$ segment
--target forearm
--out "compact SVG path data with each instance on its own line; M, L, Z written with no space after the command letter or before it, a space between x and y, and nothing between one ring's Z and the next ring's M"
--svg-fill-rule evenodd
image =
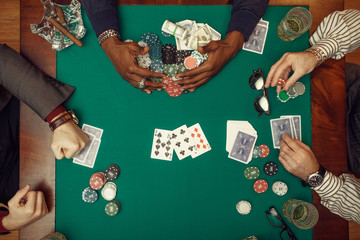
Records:
M116 0L82 0L82 4L96 34L98 37L102 33L107 30L112 29L119 31L119 24L117 8L117 4Z
M242 33L246 42L254 29L256 25L265 13L269 0L234 0L232 9L231 16L228 27L228 32L237 31Z
M331 212L336 214L342 217L347 220L352 220L360 224L360 183L356 181L353 177L348 174L343 174L339 177L336 176L329 172L326 172L325 176L324 181L319 187L313 188L319 195L321 199L321 204L328 208Z
M5 45L0 45L0 84L13 95L33 109L43 120L57 107L67 101L74 92L75 88L51 77L47 75L33 65L15 51L4 44Z
M311 37L310 42L311 46L321 52L325 60L329 58L340 59L348 53L356 49L360 46L360 10L349 9L351 10L337 11L331 14L324 19Z
M4 217L8 215L8 211L0 211L0 235L1 235L8 232L8 228L7 230L3 225L3 221Z

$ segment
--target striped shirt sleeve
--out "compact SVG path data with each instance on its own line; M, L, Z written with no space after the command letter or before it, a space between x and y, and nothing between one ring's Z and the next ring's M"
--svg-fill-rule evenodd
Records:
M331 58L336 59L340 59L346 54L360 47L360 10L350 9L348 10L340 11L336 11L324 18L324 19L311 37L310 42L312 48L316 48L321 51L326 59Z
M347 220L351 220L356 222L360 224L360 183L354 178L350 175L345 173L338 177L329 172L326 172L323 183L319 186L313 189L319 194L321 200L321 204L327 208L333 213L338 215Z

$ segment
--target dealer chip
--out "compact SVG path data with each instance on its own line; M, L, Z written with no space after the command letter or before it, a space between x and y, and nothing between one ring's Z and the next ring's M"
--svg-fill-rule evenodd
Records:
M247 167L244 171L244 175L248 180L249 178L249 180L258 178L260 174L260 169L255 166L249 166L251 167Z
M239 213L243 215L246 215L250 213L251 209L251 204L247 201L242 200L237 203L236 208Z
M270 151L269 147L268 146L263 144L264 145L261 145L258 147L262 150L261 151L260 157L263 158L267 157L269 155Z
M288 189L287 185L283 182L281 181L277 181L273 183L272 187L272 191L276 194L280 196L282 196L286 194L288 190Z
M268 162L264 165L263 169L266 175L267 174L268 176L272 176L275 175L278 171L278 165L277 167L276 163L272 162Z
M259 146L255 146L253 150L253 158L256 158L260 157L261 153L262 152L260 147Z
M118 201L114 200L113 200L108 203L107 203L105 207L105 211L108 216L114 216L119 212L120 208L120 203Z
M115 164L112 164L106 169L105 174L106 179L110 181L114 181L119 176L120 172L120 170L119 166Z
M259 179L254 183L253 187L255 191L255 192L260 193L261 193L265 192L268 188L268 184L265 180L261 179Z

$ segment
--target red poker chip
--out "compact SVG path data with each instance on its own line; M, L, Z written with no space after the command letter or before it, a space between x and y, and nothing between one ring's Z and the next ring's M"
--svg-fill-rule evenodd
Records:
M261 152L260 157L264 158L268 156L270 152L270 150L268 146L266 145L261 145L259 146L261 150Z
M254 191L258 193L262 193L266 191L268 188L268 184L265 180L261 179L260 179L256 181L255 182L253 186L254 190Z
M92 189L97 190L101 189L104 184L105 184L106 180L103 173L97 172L98 173L94 173L91 177L89 182L90 186Z
M178 85L174 85L174 81L173 80L169 75L162 80L162 83L165 83L167 86L168 87L164 90L172 97L177 97L181 95L180 86Z

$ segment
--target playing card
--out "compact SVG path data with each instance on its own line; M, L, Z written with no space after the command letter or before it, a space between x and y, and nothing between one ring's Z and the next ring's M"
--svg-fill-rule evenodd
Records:
M95 162L98 152L101 141L97 139L93 139L89 149L86 158L85 157L84 161L80 161L76 158L74 158L73 163L74 163L91 168L93 168L95 163Z
M227 122L227 126L226 145L226 151L229 152L233 146L238 131L240 130L243 132L250 134L250 135L257 136L257 132L253 127L248 121L236 121L228 120Z
M270 122L272 134L274 148L280 148L280 144L282 139L282 135L286 133L287 135L291 136L293 135L291 127L290 119L288 118L281 118L277 119L271 119Z
M73 162L75 163L84 162L88 154L92 144L93 144L93 139L94 141L95 137L93 134L89 133L88 133L84 131L88 136L89 138L89 140L87 144L83 150L77 155L73 158Z
M154 134L153 143L151 153L151 158L156 159L171 161L172 159L173 153L173 149L171 141L171 131L159 129L155 129Z
M195 145L197 149L194 153L191 154L192 158L193 158L197 157L206 152L210 150L211 150L210 144L209 143L206 138L206 137L201 128L199 124L200 123L198 123L194 125L190 127L189 126L190 135L193 139Z
M95 136L96 139L101 139L103 133L103 129L102 129L95 127L85 124L83 124L82 129L85 132L89 133Z
M237 134L234 144L228 156L230 158L247 164L252 158L252 153L257 137L255 136L250 135L241 131L238 131Z
M280 118L292 118L294 125L294 130L296 138L294 138L299 140L302 141L301 124L301 115L290 115L288 116L280 116Z
M261 25L268 27L269 23L269 22L262 19L261 18L258 24Z
M171 135L171 139L172 145L180 161L188 156L189 156L197 150L194 143L193 139L190 135L190 133L186 125L184 125L172 131Z
M262 55L265 44L268 28L264 22L266 21L261 21L263 22L258 23L250 36L247 42L244 43L242 49L260 54Z

